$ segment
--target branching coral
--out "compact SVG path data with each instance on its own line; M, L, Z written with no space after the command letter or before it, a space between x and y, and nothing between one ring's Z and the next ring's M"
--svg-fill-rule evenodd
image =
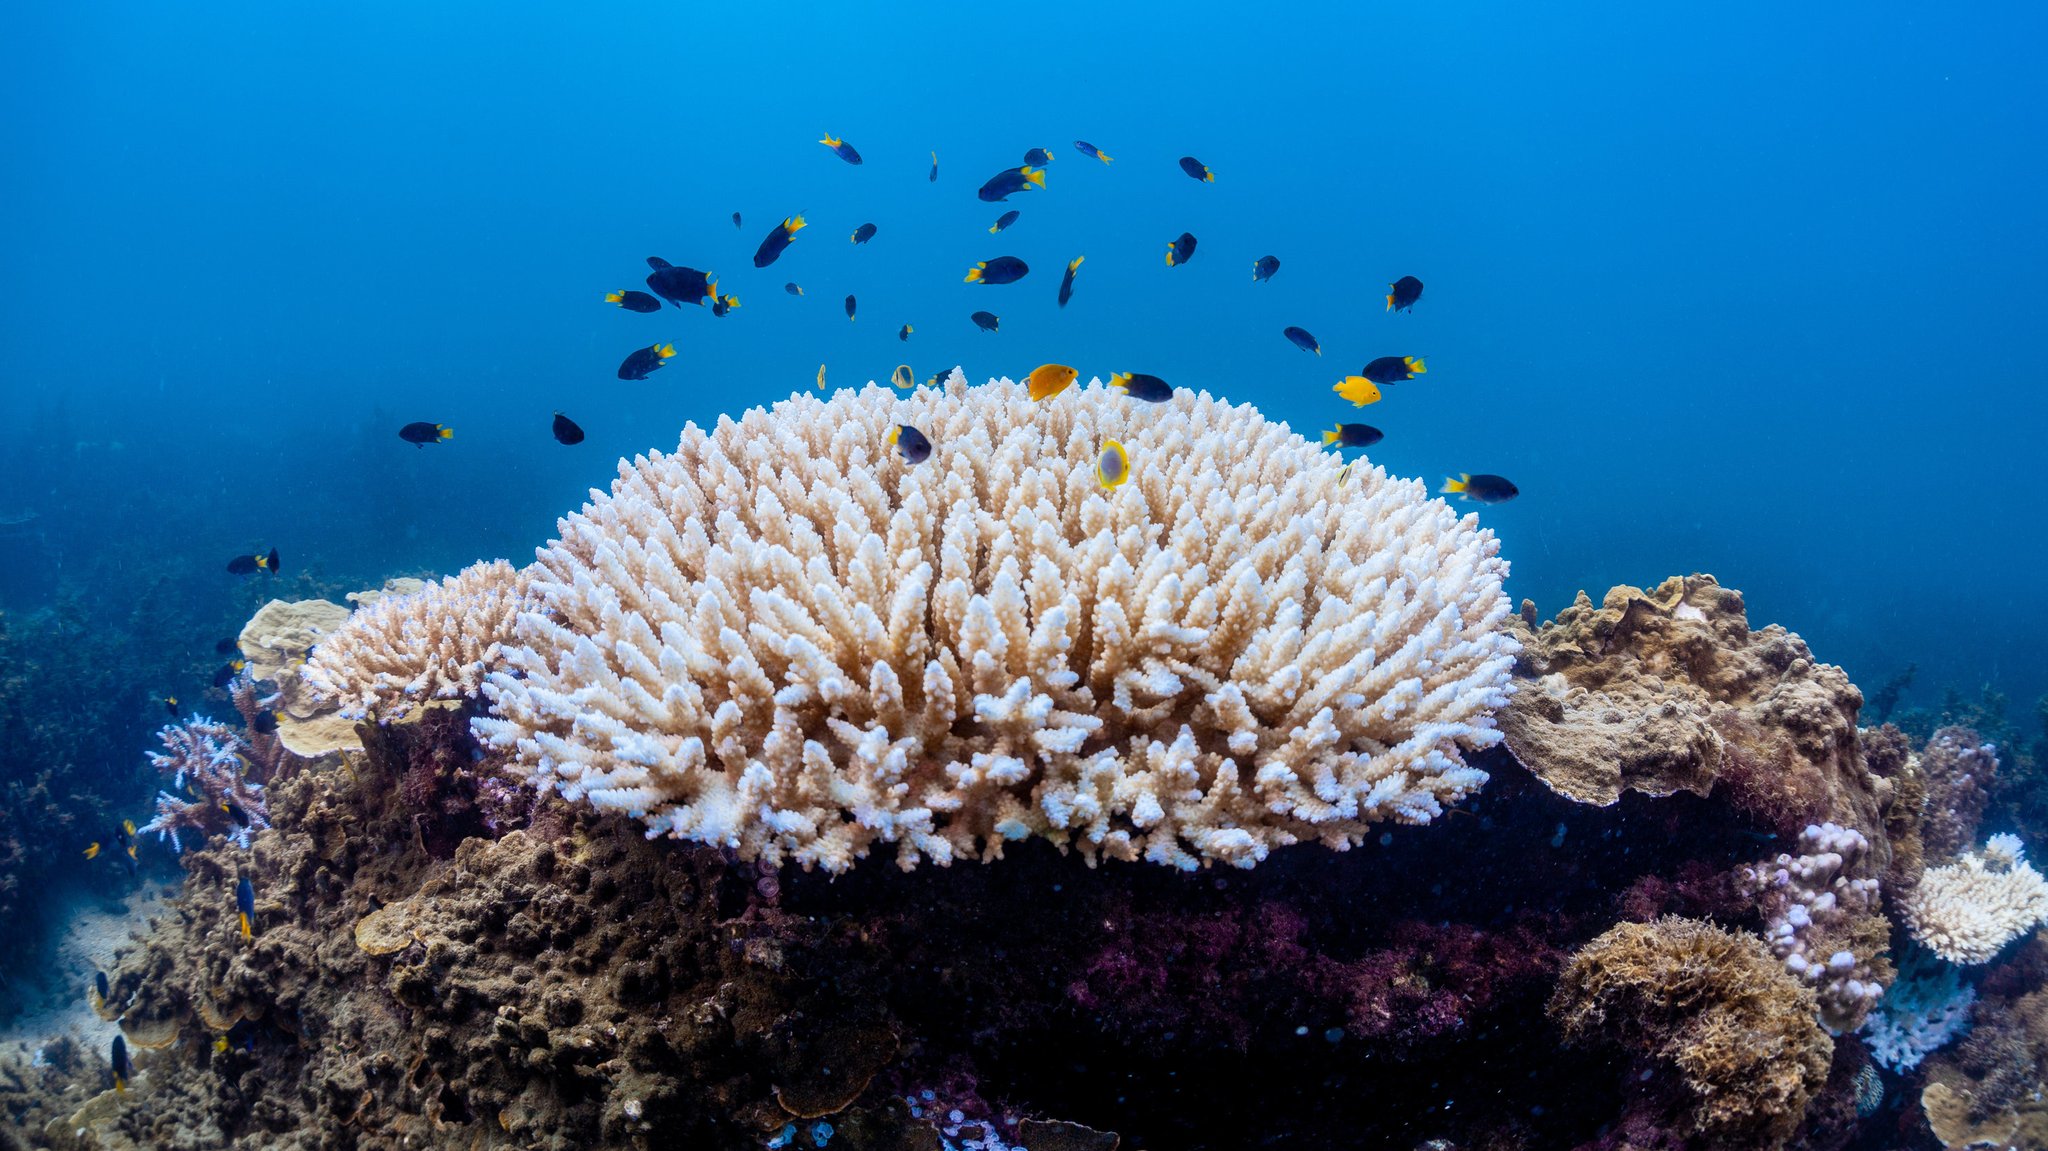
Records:
M1860 942L1870 956L1884 948L1885 938L1852 939L1859 917L1874 920L1879 904L1879 881L1873 878L1851 878L1850 867L1868 855L1869 842L1858 832L1830 823L1809 826L1800 834L1800 856L1781 853L1774 863L1743 869L1743 888L1757 898L1766 920L1766 940L1792 975L1814 985L1823 1023L1836 1033L1856 1029L1885 990L1881 980L1848 944Z
M1713 1146L1781 1147L1796 1129L1810 1099L1826 1080L1833 1044L1817 1023L1814 996L1753 938L1730 933L1705 922L1669 917L1647 924L1621 923L1587 945L1567 965L1549 1009L1574 1043L1605 1037L1676 1068L1691 1101L1690 1126Z
M170 781L171 790L159 790L155 817L138 831L155 832L177 852L185 850L179 835L190 828L204 839L221 832L246 849L254 832L270 827L264 788L247 776L251 747L234 728L196 714L180 724L167 725L158 732L165 751L148 753L152 765ZM242 815L237 819L230 808Z
M380 595L349 615L347 622L319 643L304 669L304 680L319 697L341 703L341 715L358 719L372 715L385 720L402 718L423 702L478 695L483 675L499 665L501 646L511 635L516 614L525 609L530 575L501 559L474 564L455 575L406 594Z
M1993 835L1982 853L1965 853L1955 863L1926 870L1918 887L1901 901L1901 915L1916 939L1943 958L1958 964L1981 964L1993 959L2004 946L2048 918L2048 882L2024 859L2024 848L2014 835Z
M1900 974L1863 1027L1864 1043L1874 1061L1901 1074L1918 1066L1926 1056L1968 1030L1975 991L1962 983L1956 968L1916 949L1900 967Z
M1461 751L1490 745L1512 655L1496 539L1413 483L1355 466L1348 485L1326 453L1250 409L1183 392L1164 405L1136 405L1095 386L1038 405L1009 380L970 389L956 372L944 388L797 397L706 431L688 427L677 452L623 463L613 489L561 523L562 539L541 553L507 670L488 678L497 718L477 720L477 732L563 796L645 819L652 833L724 844L750 856L844 870L877 843L896 844L899 864L1001 855L1002 841L1038 834L1093 858L1253 865L1273 847L1308 839L1346 848L1375 821L1427 822L1485 781ZM883 436L897 422L917 425L943 449L914 469L889 452ZM1104 491L1091 464L1106 439L1121 440L1135 460L1130 483ZM360 693L360 679L340 676L334 690Z

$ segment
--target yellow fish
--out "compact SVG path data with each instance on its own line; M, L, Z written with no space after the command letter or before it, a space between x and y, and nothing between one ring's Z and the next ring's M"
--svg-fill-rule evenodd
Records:
M816 376L815 389L821 391L825 389L826 371L826 365L821 363Z
M1378 386L1372 381L1362 376L1348 376L1331 389L1356 406L1362 407L1379 401L1382 397Z
M84 850L84 856L87 860L91 860L97 857L101 849L101 845L97 842L93 842L88 848Z
M1078 371L1070 366L1055 364L1044 364L1033 370L1026 379L1030 397L1033 401L1041 401L1055 396L1073 384L1078 377Z
M1095 470L1098 481L1105 489L1114 489L1127 481L1130 475L1130 462L1128 452L1119 441L1107 440L1095 459Z

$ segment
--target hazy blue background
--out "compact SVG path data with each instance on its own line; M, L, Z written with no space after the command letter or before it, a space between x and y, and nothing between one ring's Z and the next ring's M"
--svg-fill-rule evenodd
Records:
M1297 10L1171 5L901 5L879 14L739 5L159 4L78 2L0 8L0 510L40 516L0 531L0 608L30 609L66 587L121 604L141 582L176 573L196 614L228 627L272 589L218 571L231 553L278 545L298 583L349 584L501 554L524 560L623 454L674 445L678 427L807 388L822 360L835 386L962 363L975 380L1060 359L1093 374L1136 369L1253 402L1304 432L1361 415L1388 432L1374 459L1404 473L1504 472L1525 494L1482 515L1503 536L1517 591L1551 614L1575 591L1702 569L1747 592L1754 620L1786 623L1869 688L1913 660L1924 692L1990 681L2027 703L2045 688L2040 486L2044 236L2044 9L2032 5L1799 7L1413 3ZM649 253L717 272L742 309L632 315L602 304L606 289L641 286ZM1328 392L1336 377L1381 354L1426 354L1432 371L1359 414ZM1036 144L1054 150L1048 189L985 206L974 188ZM802 209L813 224L776 266L756 272L749 257L773 220ZM659 337L681 353L649 382L617 382L618 360ZM1035 270L1017 287L963 286L967 265L1018 254ZM1429 286L1412 316L1383 313L1385 283L1410 272ZM418 452L393 434L411 419L452 424L454 444ZM547 433L556 407L582 421L590 441L563 449ZM1184 228L1202 241L1191 264L1168 270L1163 247ZM1061 264L1087 255L1073 304L1053 307ZM830 130L868 159L850 168L813 141ZM1250 282L1252 259L1271 252L1285 265L1270 285ZM1320 360L1280 338L1288 323L1321 337ZM1000 335L978 334L965 317L983 306L1004 317ZM1218 174L1206 187L1174 167L1189 152ZM1002 238L984 230L1005 206L1024 215ZM1073 152L1079 137L1117 157L1107 168ZM865 249L846 239L865 220L881 229Z

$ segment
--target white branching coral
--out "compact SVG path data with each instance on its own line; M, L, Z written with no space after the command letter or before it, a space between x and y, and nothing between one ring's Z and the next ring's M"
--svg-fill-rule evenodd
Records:
M498 665L501 642L510 637L516 615L523 608L530 576L502 559L474 564L457 574L408 594L381 596L351 613L344 624L320 642L303 670L304 681L321 698L339 701L341 714L348 718L400 719L424 701L478 695L484 673Z
M157 815L137 832L154 832L176 852L182 853L181 833L190 828L203 840L219 832L246 849L254 832L269 828L264 788L249 778L251 745L232 727L195 714L182 723L164 726L158 734L165 751L147 753L151 762L175 790L160 790L155 805Z
M2016 835L1992 835L1981 854L1967 852L1951 864L1926 870L1918 886L1903 899L1901 913L1913 936L1940 957L1957 964L1981 964L1993 959L2006 944L2048 919L2048 882L2025 860L2023 847Z
M1250 867L1276 846L1307 840L1348 848L1376 821L1426 823L1486 780L1461 752L1493 744L1515 644L1499 626L1509 612L1495 538L1411 482L1359 464L1342 483L1337 459L1248 408L1184 392L1162 405L1136 403L1093 384L1036 405L1008 379L970 389L956 371L942 388L802 396L685 434L676 452L622 462L613 488L570 517L533 567L532 603L485 690L497 713L473 726L544 788L646 821L649 832L725 845L747 857L843 871L877 844L895 844L898 863L1000 857L1003 841L1037 834L1088 856L1194 867L1213 860ZM907 466L884 442L896 423L914 424L937 446L926 463ZM1110 438L1130 451L1131 482L1104 491L1092 463Z

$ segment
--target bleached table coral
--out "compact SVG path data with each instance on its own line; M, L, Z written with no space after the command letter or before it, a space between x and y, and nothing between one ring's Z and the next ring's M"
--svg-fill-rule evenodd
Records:
M1342 484L1337 459L1251 409L1184 392L1165 405L1138 404L1095 385L1035 405L1008 379L970 389L956 372L943 388L799 397L685 434L676 452L622 462L613 488L567 519L532 569L532 600L485 691L497 712L474 727L544 787L646 821L650 832L727 845L747 856L843 871L877 844L894 844L899 864L1001 855L1003 841L1038 835L1087 855L1194 867L1212 860L1250 867L1274 847L1307 839L1347 848L1376 821L1427 822L1485 781L1462 752L1491 744L1513 654L1496 539L1412 482L1360 464ZM929 461L912 468L888 449L884 433L895 423L916 425L937 447ZM1131 482L1104 491L1092 463L1109 438L1130 450Z

